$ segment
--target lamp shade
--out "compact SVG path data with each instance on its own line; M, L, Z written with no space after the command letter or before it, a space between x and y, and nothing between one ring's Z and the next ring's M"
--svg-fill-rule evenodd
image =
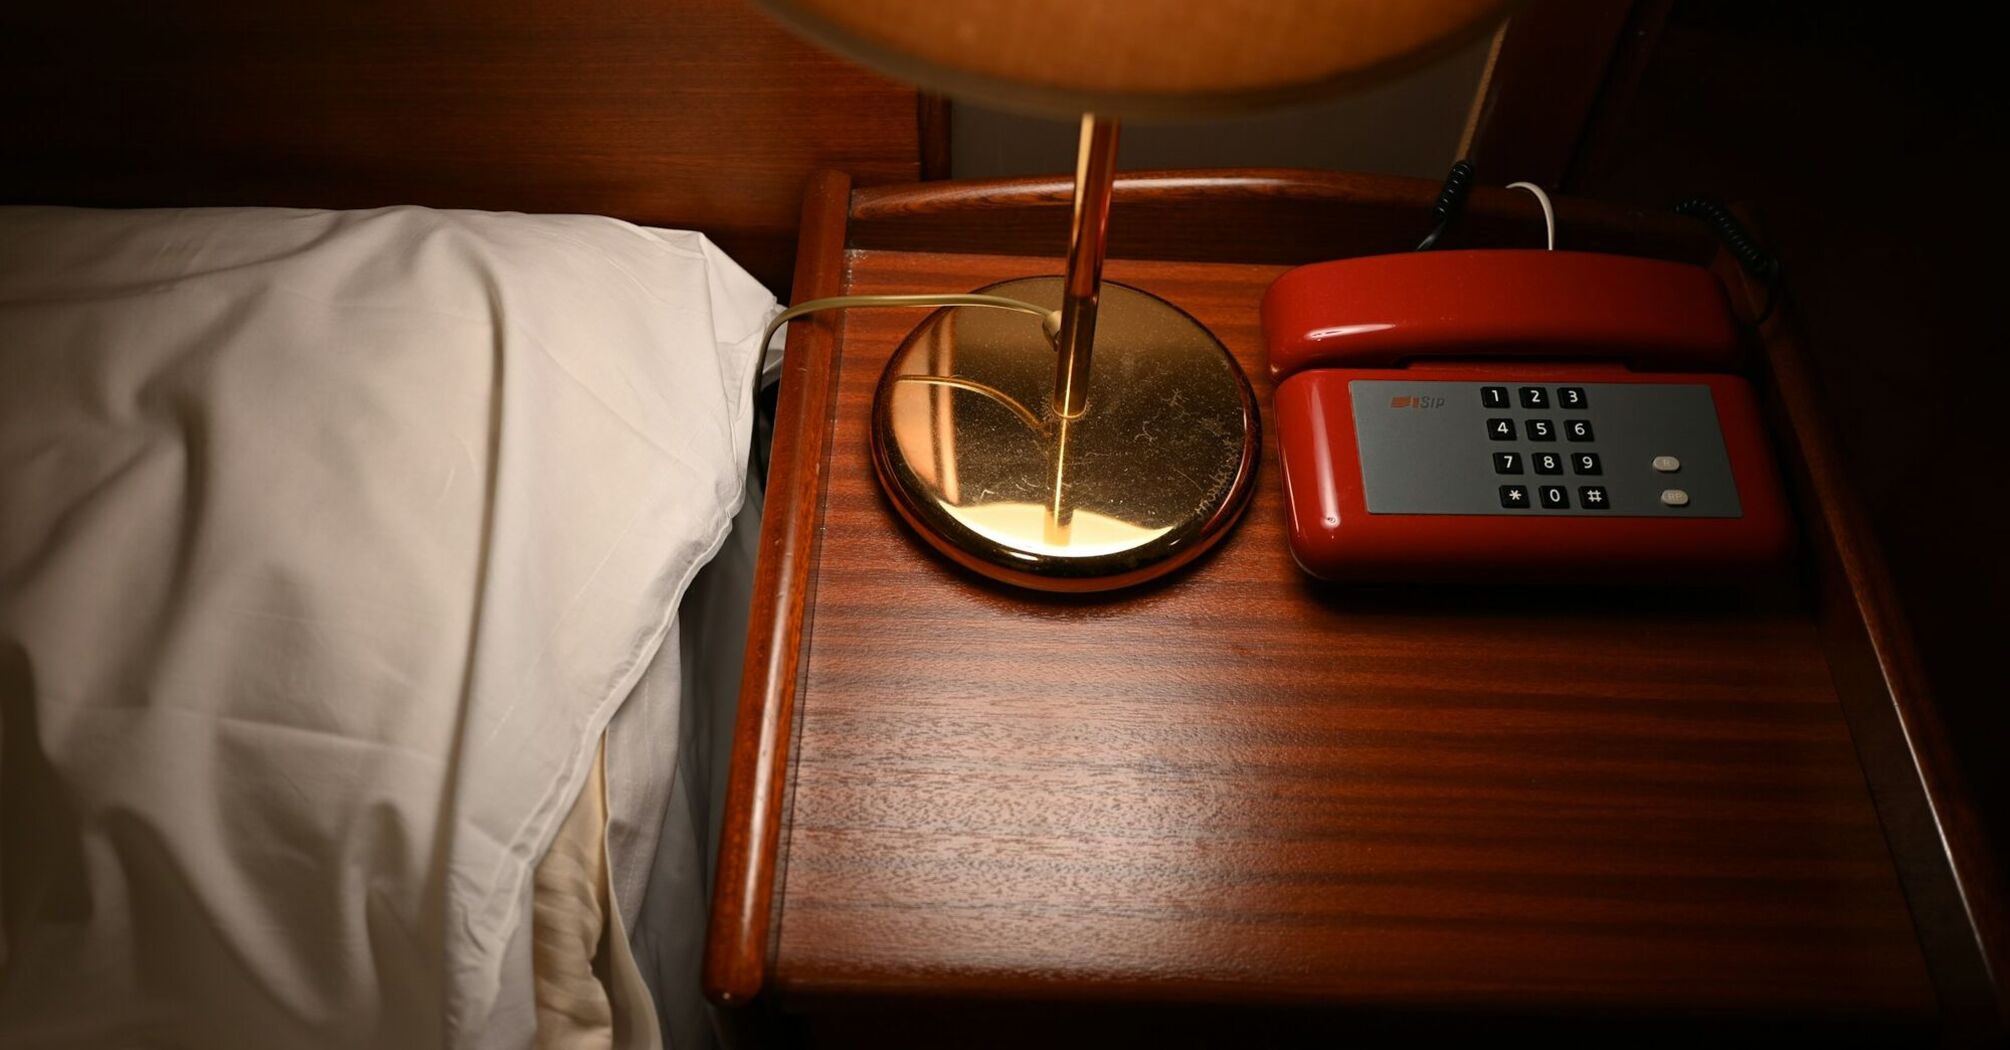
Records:
M764 7L802 34L875 68L935 92L1032 113L1068 116L1089 112L1120 117L1182 116L1260 108L1349 90L1429 60L1494 27L1514 5L1508 0L1028 0L758 0Z

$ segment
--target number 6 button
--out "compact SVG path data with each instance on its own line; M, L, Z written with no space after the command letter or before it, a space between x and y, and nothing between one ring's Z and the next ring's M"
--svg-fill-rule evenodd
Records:
M1565 428L1567 439L1573 442L1585 442L1594 440L1592 426L1588 420L1577 419L1565 421Z

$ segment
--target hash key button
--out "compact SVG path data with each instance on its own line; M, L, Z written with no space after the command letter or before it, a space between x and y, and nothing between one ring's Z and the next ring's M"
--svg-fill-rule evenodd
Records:
M1525 509L1531 506L1527 486L1519 485L1501 485L1499 489L1501 507L1508 509Z
M1487 423L1487 428L1490 439L1496 441L1513 441L1516 437L1516 432L1513 420L1506 418L1488 418Z
M1544 509L1568 509L1570 505L1567 490L1563 485L1544 485L1539 488L1540 504Z
M1580 505L1586 510L1603 510L1609 508L1609 498L1603 486L1579 486Z

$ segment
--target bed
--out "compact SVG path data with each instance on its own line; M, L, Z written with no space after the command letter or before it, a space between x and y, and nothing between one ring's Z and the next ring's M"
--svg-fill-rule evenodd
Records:
M866 183L914 180L942 153L939 107L800 44L736 0L280 5L217 0L191 5L18 7L0 20L0 421L0 1045L704 1046L713 1038L696 976L760 513L753 378L768 357L760 336L791 267L798 202L813 170L840 167Z

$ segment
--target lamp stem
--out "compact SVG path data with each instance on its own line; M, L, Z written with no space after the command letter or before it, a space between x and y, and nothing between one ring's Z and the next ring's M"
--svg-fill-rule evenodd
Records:
M1087 113L1082 120L1069 247L1060 324L1056 341L1057 367L1053 400L1056 411L1065 418L1079 417L1086 408L1091 359L1106 243L1107 223L1116 163L1119 122Z

